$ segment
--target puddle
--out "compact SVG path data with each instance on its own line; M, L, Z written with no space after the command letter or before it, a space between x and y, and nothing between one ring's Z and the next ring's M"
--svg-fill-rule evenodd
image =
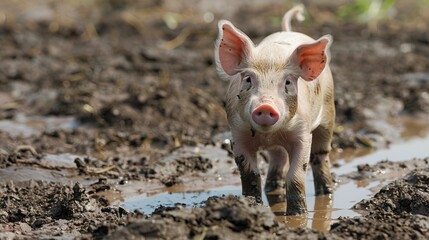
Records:
M186 158L194 156L199 156L210 159L215 167L209 169L204 173L189 176L182 178L183 183L168 187L161 185L157 180L146 182L131 181L124 185L116 186L121 193L120 195L114 192L102 193L107 199L115 205L119 205L132 210L138 208L145 213L152 213L154 209L160 205L167 206L174 206L174 203L187 203L186 206L191 207L198 204L210 196L219 196L229 194L237 195L241 193L241 188L239 175L234 173L236 166L232 158L228 156L228 152L218 147L212 146L200 146L196 147L184 147L175 151L160 161L167 164L177 158Z
M306 185L307 193L308 217L290 217L284 216L286 206L284 202L277 203L270 206L272 211L277 215L278 220L284 222L290 227L306 227L325 232L330 230L330 225L340 217L353 217L366 213L349 209L363 199L368 198L383 185L405 174L399 171L384 177L363 181L352 180L339 183L332 196L315 196L312 174L309 170ZM183 184L169 188L159 188L155 187L144 190L146 188L140 185L140 194L135 193L131 196L116 200L116 204L130 210L139 209L146 214L151 214L158 206L170 207L178 203L184 204L185 208L197 206L210 196L237 195L242 193L238 174L232 174L230 165L221 167L222 174L218 175L218 181L207 182L197 178L185 180ZM357 165L362 164L372 165L383 160L402 161L417 158L429 157L429 125L425 122L404 121L404 131L400 134L404 141L392 145L388 148L375 151L366 149L358 151L344 151L340 153L333 153L333 158L339 167L331 169L337 176L356 171ZM215 154L209 149L199 149L211 158L221 154L221 159L227 158L225 151L217 149ZM264 205L269 206L267 197L263 194ZM192 152L189 148L182 152ZM128 196L122 192L121 196Z
M125 185L117 185L117 191L100 192L114 205L119 205L129 210L139 209L146 214L151 214L158 206L171 207L178 203L190 208L199 205L210 196L241 195L240 179L234 162L227 152L219 147L209 146L199 146L197 147L184 147L177 150L162 160L165 165L178 158L197 156L210 159L215 166L202 174L195 174L182 178L183 183L169 187L165 187L156 180L144 182L132 181ZM379 178L360 180L351 180L340 182L332 196L315 196L312 173L308 171L306 186L307 191L308 217L288 217L284 216L286 204L281 202L270 205L267 196L263 195L264 204L272 210L280 221L284 222L290 227L306 227L321 231L328 231L331 224L341 217L353 217L364 213L350 210L352 206L363 199L370 197L381 186L394 179L400 177L403 172L398 171ZM358 164L367 164L372 165L382 160L401 161L429 156L429 126L426 120L421 122L412 119L402 120L404 129L401 133L402 142L395 143L388 148L375 151L368 149L332 153L332 158L338 167L331 169L338 176L354 172ZM31 179L54 182L67 182L71 180L76 181L79 177L72 173L75 168L74 159L79 156L65 153L61 154L47 155L40 159L40 164L48 168L36 168L32 166L16 166L0 169L0 183L4 183L12 180L16 182L27 181ZM74 118L40 117L30 117L21 116L12 121L6 120L0 122L0 131L4 131L14 135L29 136L39 134L45 130L77 128L78 123ZM220 139L228 138L228 133L216 137ZM261 161L261 165L267 164ZM51 170L56 168L62 170Z
M28 117L19 113L13 120L4 120L0 121L0 131L6 132L12 136L17 136L28 137L38 135L45 131L50 131L58 129L73 129L78 127L79 123L74 117L65 116L63 117L54 116L48 117L36 116Z
M335 174L340 175L348 173L356 170L357 165L363 164L367 163L367 164L371 165L382 160L397 161L402 161L411 159L416 158L423 158L429 156L429 137L427 136L424 138L416 138L400 143L396 144L392 144L389 148L375 151L362 156L357 156L355 157L351 156L335 161L337 163L342 167L331 169Z
M197 191L181 192L171 192L173 191L164 192L151 196L144 194L134 197L128 198L120 205L128 209L138 209L145 213L150 213L154 210L161 205L164 206L173 206L177 204L183 204L187 207L191 207L198 206L204 201L208 198L213 196L234 195L239 195L241 192L241 186L236 186L229 185L215 188L211 188L207 191L195 192Z

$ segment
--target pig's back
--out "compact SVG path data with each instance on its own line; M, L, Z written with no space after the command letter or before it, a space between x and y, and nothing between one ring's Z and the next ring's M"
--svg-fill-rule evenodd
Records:
M268 47L271 45L279 45L290 55L295 48L298 46L305 43L311 43L315 41L315 40L308 36L304 34L297 32L278 32L270 35L264 39L263 40L257 47L258 48L263 49Z

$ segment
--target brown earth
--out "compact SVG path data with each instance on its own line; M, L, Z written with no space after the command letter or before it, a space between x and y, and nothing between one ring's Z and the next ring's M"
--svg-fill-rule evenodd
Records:
M0 187L0 238L97 238L121 236L165 236L178 238L201 237L209 239L226 238L341 238L345 237L360 238L427 238L427 173L427 165L410 166L411 175L388 186L373 198L359 205L371 210L368 216L351 219L342 219L333 225L330 233L323 234L307 229L288 229L275 220L269 209L236 197L209 198L202 207L191 209L161 209L151 216L146 213L130 213L124 209L110 206L108 200L95 193L132 180L160 182L168 186L181 182L186 174L208 172L217 163L200 156L176 159L166 164L159 160L181 146L221 145L215 135L228 130L223 107L224 94L228 84L217 77L213 63L213 44L217 34L216 21L226 17L256 41L279 29L280 17L291 5L275 0L272 4L235 6L217 8L195 3L195 9L169 1L72 1L61 3L41 0L36 2L1 1L0 9L0 120L16 122L24 117L73 117L75 124L67 128L40 127L40 131L18 135L4 128L0 131L0 169L7 171L14 167L31 167L35 169L56 171L74 182L83 179L93 185L83 185L64 181L3 183ZM380 147L400 139L402 126L390 120L404 116L427 121L429 112L429 42L427 5L396 1L397 14L369 24L342 20L338 18L339 4L315 1L308 5L308 20L301 24L295 23L295 29L316 38L327 33L334 35L331 65L335 81L337 124L333 144L334 149ZM74 166L51 166L43 162L47 155L68 153L85 156L75 160ZM214 21L205 21L201 13L213 14ZM176 226L177 231L170 231L167 227ZM119 226L127 226L115 232Z

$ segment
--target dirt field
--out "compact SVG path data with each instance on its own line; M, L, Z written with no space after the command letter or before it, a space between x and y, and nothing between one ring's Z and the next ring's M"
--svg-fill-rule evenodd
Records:
M305 228L290 228L277 218L268 207L256 204L252 199L234 196L211 197L199 206L191 208L178 204L174 207L158 206L154 213L135 211L114 205L103 192L116 190L132 183L171 187L192 180L197 182L212 178L224 168L234 168L233 161L218 161L202 155L170 155L185 147L209 147L220 150L229 148L222 138L229 133L223 106L227 83L217 77L213 61L213 47L217 32L217 20L227 18L257 42L267 35L280 29L281 15L294 4L276 0L248 5L226 1L136 1L121 0L99 1L21 1L4 0L0 2L0 200L0 239L133 239L137 237L169 239L331 239L429 239L429 149L416 149L424 157L400 162L385 162L374 165L360 165L352 174L336 176L339 181L380 178L390 169L402 172L394 181L381 189L374 196L355 205L354 210L364 210L365 216L335 219L327 233ZM294 29L315 38L328 33L333 35L331 68L334 76L337 120L333 143L336 152L369 149L380 149L413 136L424 137L427 133L407 131L408 135L403 134L408 122L429 126L429 3L423 1L399 1L381 18L367 22L340 18L341 13L353 14L339 7L343 2L307 1L308 16L304 23L294 23Z

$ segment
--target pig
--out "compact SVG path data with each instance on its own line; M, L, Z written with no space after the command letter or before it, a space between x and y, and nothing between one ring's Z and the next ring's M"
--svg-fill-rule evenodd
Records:
M218 25L219 34L215 44L215 59L218 76L230 82L226 96L225 107L232 136L231 147L240 175L243 195L252 196L261 202L261 175L258 168L257 157L259 150L265 150L269 158L269 164L265 186L265 193L281 190L286 194L287 215L299 215L307 213L305 183L307 169L310 162L312 168L316 195L332 194L333 188L329 155L334 126L335 112L333 86L333 79L329 66L329 49L332 42L332 36L328 34L316 40L304 34L291 31L291 21L293 17L303 20L304 5L298 5L291 9L283 16L281 32L274 33L266 37L257 45L244 33L227 20L219 20Z

